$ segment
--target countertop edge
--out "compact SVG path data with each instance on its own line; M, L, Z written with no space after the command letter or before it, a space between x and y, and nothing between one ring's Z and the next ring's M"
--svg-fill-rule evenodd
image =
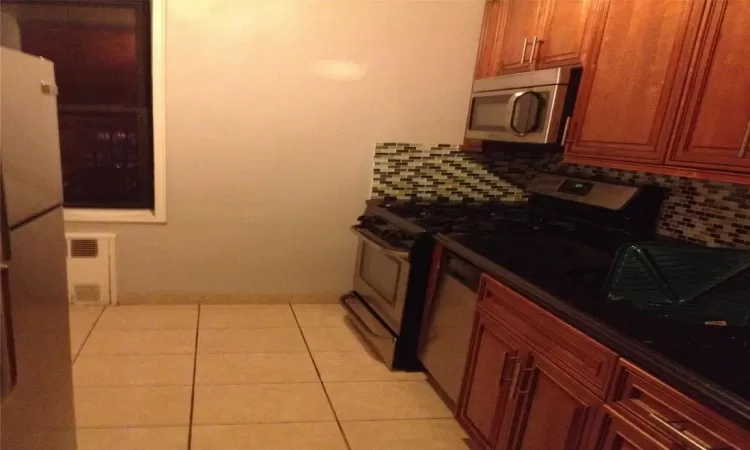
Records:
M679 391L691 397L700 403L711 408L721 415L741 426L750 427L750 403L665 356L616 330L532 284L443 234L436 234L435 239L443 247L474 264L485 272L526 297L533 302L602 344Z

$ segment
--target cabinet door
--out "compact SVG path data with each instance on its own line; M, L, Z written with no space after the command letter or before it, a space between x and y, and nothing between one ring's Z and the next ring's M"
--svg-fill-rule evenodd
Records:
M486 449L492 448L509 395L513 377L518 376L522 344L500 324L491 318L480 308L477 315L468 365L458 409L458 419L477 444Z
M597 397L580 384L570 375L542 356L532 350L521 373L518 389L511 394L516 399L503 420L503 429L495 449L552 450L568 450L582 448L589 438L595 412L602 402Z
M544 28L541 34L542 42L539 46L538 55L532 55L537 63L537 68L547 68L581 64L586 42L589 38L587 31L590 19L593 15L593 0L547 0L546 12L544 22Z
M664 161L668 142L687 69L685 49L693 44L704 1L605 0L597 20L592 57L584 68L581 86L570 130L573 143L567 150L572 155L626 161L660 163Z
M506 0L507 6L505 13L505 24L502 36L500 55L500 73L509 73L527 71L532 69L532 57L534 37L539 35L539 24L543 14L544 0Z
M499 46L499 39L501 36L501 29L503 13L505 6L500 0L490 0L486 5L482 33L479 46L477 60L477 65L475 71L475 79L492 77L497 75L499 63L497 53Z
M699 54L697 74L688 91L688 116L679 142L669 161L678 165L724 170L750 172L750 78L747 74L748 61L750 61L750 9L750 2L738 0L717 0L711 4L708 30L705 43Z
M602 415L599 428L599 438L594 447L595 450L665 450L679 448L674 442L659 434L650 431L627 413L616 405L605 405L602 409Z

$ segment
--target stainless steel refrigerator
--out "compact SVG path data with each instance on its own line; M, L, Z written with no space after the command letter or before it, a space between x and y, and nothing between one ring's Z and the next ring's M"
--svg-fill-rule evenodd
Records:
M0 219L2 271L2 310L0 337L2 364L0 368L2 395L0 426L1 450L25 450L34 449L67 450L76 448L66 271L66 247L63 228L61 160L60 156L56 90L53 64L49 61L0 46L0 184L1 190Z

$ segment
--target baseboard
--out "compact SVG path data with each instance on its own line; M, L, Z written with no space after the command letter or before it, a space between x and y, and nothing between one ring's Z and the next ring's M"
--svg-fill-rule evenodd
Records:
M209 304L285 304L289 303L308 304L330 304L337 303L340 294L328 294L313 293L309 294L132 294L120 295L119 305L186 305Z
M202 303L203 296L199 294L120 294L118 305L196 305Z

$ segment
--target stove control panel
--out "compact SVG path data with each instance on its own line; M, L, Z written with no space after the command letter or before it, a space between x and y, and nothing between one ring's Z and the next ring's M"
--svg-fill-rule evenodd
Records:
M544 196L553 197L613 210L619 210L625 207L640 191L639 186L630 186L568 177L564 175L540 173L529 184L526 190Z

